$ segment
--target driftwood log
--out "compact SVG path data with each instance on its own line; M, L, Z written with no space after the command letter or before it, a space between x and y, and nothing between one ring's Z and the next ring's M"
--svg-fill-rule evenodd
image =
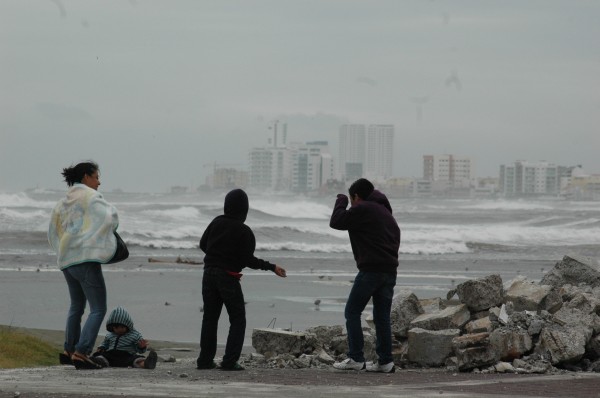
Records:
M201 265L205 264L201 261L196 261L192 260L179 256L175 259L175 261L166 260L153 258L152 257L148 258L148 262L153 263L169 263L188 264Z

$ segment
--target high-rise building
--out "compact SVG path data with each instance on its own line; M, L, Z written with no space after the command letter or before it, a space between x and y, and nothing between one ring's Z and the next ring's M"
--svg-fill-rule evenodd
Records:
M347 124L340 127L338 171L340 179L347 180L354 180L361 177L365 177L375 180L384 180L391 177L393 165L393 151L394 125L372 124L367 127L362 124Z
M423 155L423 178L434 183L435 190L447 190L468 188L475 177L475 168L474 161L468 157L447 154L441 155Z
M503 196L509 197L514 196L519 197L526 196L557 195L561 192L561 179L570 174L571 168L560 166L544 161L535 162L527 161L516 161L514 163L500 166L500 171L499 188Z
M330 153L327 141L318 141L303 143L287 143L286 130L286 124L283 125L283 140L278 139L277 123L272 126L273 132L273 138L268 140L270 146L254 148L249 152L249 188L259 190L305 192L316 191L333 178L334 173L333 160Z
M366 135L365 125L361 124L346 124L339 127L339 146L338 173L341 180L354 180L363 176L365 164L365 151Z
M250 151L249 156L250 169L248 178L250 187L254 189L263 190L273 190L277 191L288 190L291 188L291 153L287 148L281 147L264 147L260 148L254 148Z
M394 125L373 124L368 126L366 137L366 168L364 174L367 178L378 180L385 180L392 176L393 156L393 151Z
M290 147L292 159L292 190L296 192L305 192L317 190L331 178L333 174L332 159L329 153L328 145L328 141L316 141L312 142L308 142L304 145L297 144Z

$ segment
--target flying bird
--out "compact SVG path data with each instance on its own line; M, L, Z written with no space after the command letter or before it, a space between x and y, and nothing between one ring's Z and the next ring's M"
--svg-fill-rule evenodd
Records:
M462 84L461 81L458 76L456 70L453 70L450 76L449 76L445 79L445 83L446 87L455 86L455 87L459 92L462 88Z

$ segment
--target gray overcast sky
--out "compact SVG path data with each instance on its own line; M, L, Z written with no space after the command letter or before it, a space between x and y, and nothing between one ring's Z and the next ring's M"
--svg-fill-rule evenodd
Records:
M248 149L266 144L269 123L276 119L287 122L289 141L329 140L335 157L340 123L395 124L395 175L422 176L422 155L449 153L474 157L478 176L498 176L499 165L517 160L544 160L563 165L582 164L587 172L600 174L600 2L572 0L456 1L428 0L251 0L177 1L0 0L0 193L34 187L63 188L61 168L89 158L100 163L104 190L164 192L174 185L198 186L215 162L246 167Z

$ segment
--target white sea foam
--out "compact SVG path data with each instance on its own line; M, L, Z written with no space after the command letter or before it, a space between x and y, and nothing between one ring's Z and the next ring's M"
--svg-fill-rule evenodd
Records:
M402 231L403 245L410 244L422 245L431 244L437 245L444 242L462 244L469 242L477 242L518 246L539 245L570 245L597 244L600 233L600 227L582 229L565 226L543 227L529 226L526 221L522 223L510 223L490 225L466 225L444 224L431 225L423 224L414 224L405 226Z
M328 206L310 201L298 200L287 202L273 201L259 200L255 200L249 205L252 209L260 211L266 214L288 218L303 218L324 220L329 219L332 209Z
M185 206L179 208L159 210L145 210L141 212L141 215L149 217L164 218L175 220L191 220L199 218L200 212L197 208L193 207Z
M129 246L137 245L142 247L160 249L198 249L198 241L184 240L174 240L152 239L146 239L128 238L124 239Z
M464 204L458 208L465 209L492 210L508 210L512 211L517 210L550 210L554 208L551 204L540 202L518 201L499 200L493 201L478 202L470 204Z
M256 249L260 251L290 251L309 252L332 253L347 253L351 252L350 244L313 244L298 242L279 242L275 243L257 243Z
M49 201L40 201L30 198L26 193L22 192L20 193L10 194L4 193L0 193L0 207L5 207L9 208L12 207L17 208L22 207L45 208L53 209L56 203L57 202Z
M0 208L0 220L9 220L18 221L37 220L41 218L45 218L49 219L49 212L44 210L24 211L20 210L16 210L5 208Z

